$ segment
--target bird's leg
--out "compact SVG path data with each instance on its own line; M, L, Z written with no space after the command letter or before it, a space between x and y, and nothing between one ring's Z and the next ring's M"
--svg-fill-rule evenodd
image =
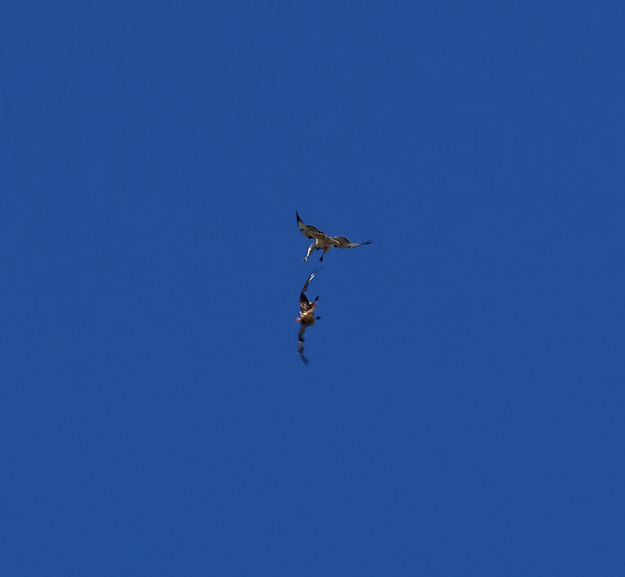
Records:
M308 259L310 255L311 255L315 248L316 241L309 246L306 256L303 260L303 262L307 262Z

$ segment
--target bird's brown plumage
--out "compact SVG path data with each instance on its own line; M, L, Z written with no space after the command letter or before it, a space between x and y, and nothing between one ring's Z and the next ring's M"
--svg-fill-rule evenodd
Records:
M307 290L310 282L315 276L319 270L315 270L308 277L300 293L299 300L300 316L296 319L300 324L298 336L298 351L304 363L308 364L308 360L304 354L304 333L307 327L312 326L316 320L320 318L315 316L315 309L317 305L318 296L314 301L310 301L306 295Z
M361 243L353 243L347 238L343 236L332 237L320 231L314 226L305 224L296 211L297 224L301 233L306 237L315 240L308 249L306 257L303 259L305 263L314 250L322 250L323 252L319 261L323 261L324 254L333 247L342 248L353 248L371 244L371 239Z

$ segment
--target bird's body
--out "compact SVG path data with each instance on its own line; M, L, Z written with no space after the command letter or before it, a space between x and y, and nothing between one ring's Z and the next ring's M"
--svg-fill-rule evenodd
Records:
M310 274L303 287L300 293L299 301L300 315L296 320L300 325L298 336L298 351L304 363L308 364L308 360L304 354L304 333L307 327L312 326L320 317L315 315L315 309L317 305L318 295L312 303L306 296L306 292L310 282L318 272L317 270Z
M320 261L323 261L324 256L332 247L343 248L353 248L371 244L371 239L361 243L352 243L348 238L341 236L332 237L320 231L315 227L304 223L296 211L297 225L302 234L308 238L313 239L313 243L309 247L306 256L303 260L305 263L314 250L323 250Z

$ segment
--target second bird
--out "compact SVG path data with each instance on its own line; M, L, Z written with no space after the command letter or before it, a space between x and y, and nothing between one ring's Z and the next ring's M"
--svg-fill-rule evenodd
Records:
M308 360L304 353L304 333L307 327L311 326L318 320L322 317L315 315L315 309L319 298L318 296L312 301L309 300L306 294L310 281L312 280L319 271L319 268L309 275L300 293L299 301L300 315L296 320L300 325L298 336L298 351L304 363L308 364Z

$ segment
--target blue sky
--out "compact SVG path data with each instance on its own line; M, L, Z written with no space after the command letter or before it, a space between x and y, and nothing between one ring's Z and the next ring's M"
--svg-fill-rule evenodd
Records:
M0 155L1 337L0 390L0 574L15 577L262 576L617 577L625 565L625 421L623 201L625 136L625 5L621 2L278 2L13 2L0 7ZM297 354L298 293L319 255L302 264L308 242L296 228L295 210L310 224L357 241L374 238L372 246L329 253L310 289L323 319L306 333L307 367Z

